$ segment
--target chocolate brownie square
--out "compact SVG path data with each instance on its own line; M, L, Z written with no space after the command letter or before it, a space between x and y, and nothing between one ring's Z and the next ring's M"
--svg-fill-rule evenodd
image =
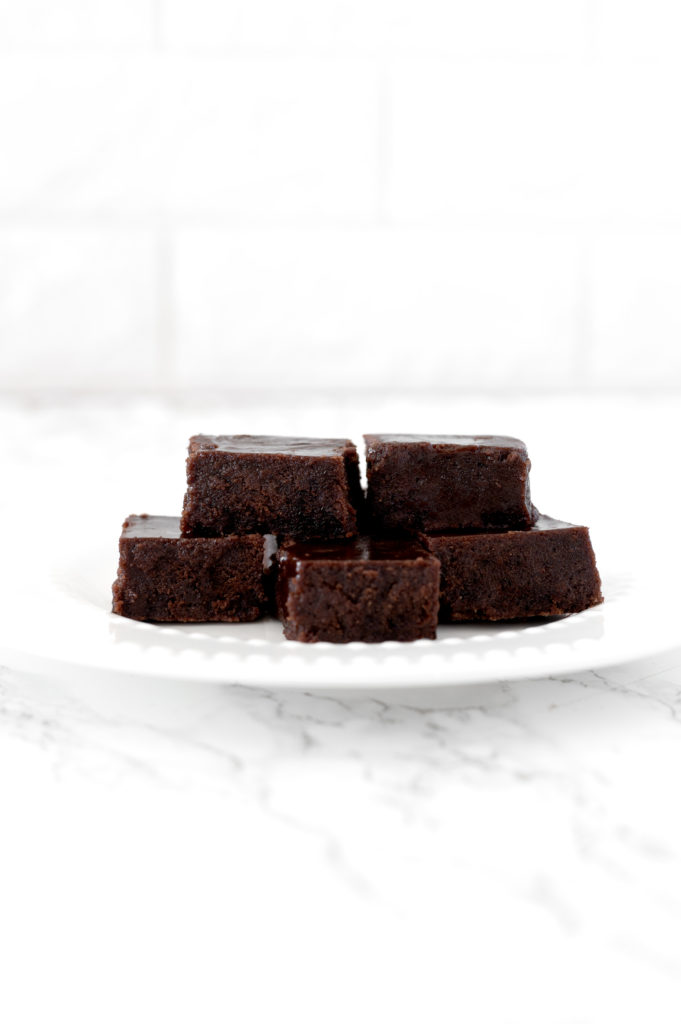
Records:
M353 641L378 642L387 640L408 641L435 637L438 611L439 561L417 541L360 537L350 541L331 543L285 542L280 549L278 557L277 603L286 638L306 642L324 641L342 643Z
M362 501L357 450L350 440L240 435L197 435L190 439L187 467L187 487L181 524L183 533L189 536L219 536L254 532L301 539L320 537L345 538L357 534L357 507Z
M530 462L524 442L514 438L495 436L421 435L365 434L367 458L367 510L372 531L494 530L530 528L535 515L530 499L529 477Z
M561 615L578 612L602 602L601 584L588 529L540 515L537 522L528 530L501 533L437 534L423 537L424 542L441 563L440 604L440 620L444 622L464 620L498 620Z
M267 583L276 546L273 539L256 534L215 538L188 538L181 535L179 517L132 515L124 522L119 546L120 558L117 578L113 585L113 610L116 614L135 619L159 622L248 622L259 618L268 608Z

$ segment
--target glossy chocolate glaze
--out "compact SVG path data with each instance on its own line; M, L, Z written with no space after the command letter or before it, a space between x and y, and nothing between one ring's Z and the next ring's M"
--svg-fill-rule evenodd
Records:
M271 566L273 551L271 540L258 533L206 538L186 538L181 535L179 517L133 515L125 521L119 544L119 568L113 587L113 612L132 619L157 622L252 622L266 613L271 604L273 575Z
M254 532L304 540L315 538L338 539L355 536L358 532L357 511L363 506L357 450L351 441L337 439L236 435L198 435L190 439L187 467L187 484L181 521L182 533L187 536L219 536Z
M177 539L181 537L179 517L150 515L145 514L141 515L130 515L123 524L122 537L131 539L142 538Z
M335 543L289 541L280 548L276 593L278 610L287 639L305 642L323 641L341 643L356 641L369 642L434 639L437 620L439 585L439 560L415 540L363 536L352 540Z
M530 529L535 532L551 530L573 529L575 525L566 522L557 520L547 516L537 513L537 519Z
M182 535L180 527L180 517L149 515L130 515L124 522L122 532L122 539L159 539L184 541L195 540L211 541L217 538L188 538ZM272 567L277 550L277 539L271 535L263 535L263 567L268 570Z
M525 442L513 437L498 435L450 435L428 434L365 434L365 440L369 449L375 444L384 442L404 444L429 445L439 448L455 447L460 448L504 448L527 452Z
M428 531L428 536L435 537L458 536L471 536L482 534L493 536L498 534L508 536L516 534L524 535L528 533L575 529L579 527L564 521L560 521L538 513L535 508L536 521L528 528L519 530L481 530L477 529L455 530L440 530ZM422 531L422 536L426 535Z
M347 541L340 541L335 543L313 542L306 543L289 541L281 546L279 556L280 560L295 561L332 561L336 562L403 561L426 556L427 552L419 542L408 538L385 538L361 536Z
M325 438L288 437L265 435L207 435L199 434L190 438L189 452L194 453L204 451L216 451L240 454L275 455L316 457L344 456L348 449L353 447L352 442L346 439Z
M367 455L367 512L371 531L501 530L530 528L534 520L529 487L530 462L525 444L517 438L494 435L429 435L369 434L365 436Z
M536 522L526 530L466 533L454 531L420 535L422 540L440 561L440 621L510 620L522 618L564 615L582 611L603 601L600 581L588 529L539 514Z

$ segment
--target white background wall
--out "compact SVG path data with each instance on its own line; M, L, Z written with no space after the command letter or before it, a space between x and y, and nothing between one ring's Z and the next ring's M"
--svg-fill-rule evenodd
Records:
M361 386L527 389L666 388L681 385L681 61L681 6L668 0L122 0L0 0L0 388L113 388Z

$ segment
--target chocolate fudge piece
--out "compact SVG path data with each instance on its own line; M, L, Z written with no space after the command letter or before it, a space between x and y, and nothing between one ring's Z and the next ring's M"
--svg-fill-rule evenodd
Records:
M415 540L373 539L362 537L350 541L331 543L303 543L290 541L283 544L278 556L277 603L286 638L305 642L324 641L339 643L354 641L377 642L388 640L407 641L435 637L438 610L439 566L437 559Z
M190 439L187 463L187 487L181 525L184 534L194 536L219 536L236 533L259 532L300 539L352 537L357 533L356 507L362 498L356 447L348 440L239 435L197 435Z
M540 616L557 616L580 611L602 602L600 580L587 528L558 521L546 516L541 516L529 530L499 533L455 534L449 533L424 536L423 540L441 563L440 621L513 619Z
M256 534L218 538L186 538L181 535L179 517L132 515L124 522L119 546L120 556L118 576L113 585L113 612L129 618L159 622L247 622L259 618L268 606L267 580L276 546L273 539Z
M522 441L509 437L483 436L365 434L367 457L367 510L373 530L421 530L425 531L471 529L492 530L529 528L535 517L529 486L530 459Z

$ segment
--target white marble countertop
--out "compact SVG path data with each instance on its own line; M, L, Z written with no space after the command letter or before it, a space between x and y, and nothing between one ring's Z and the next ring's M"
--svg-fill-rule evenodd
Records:
M314 693L170 683L138 679L54 678L0 668L0 1015L10 1024L18 1022L298 1022L399 1021L569 1024L679 1020L681 989L681 822L677 792L681 769L681 649L664 656L579 676L439 689ZM0 500L0 520L6 540L30 539L36 563L44 546L73 543L81 532L113 531L129 511L172 512L181 496L184 437L195 429L300 430L355 434L362 416L368 429L467 429L516 433L526 438L534 458L535 493L544 511L593 524L595 549L623 547L650 507L652 481L668 504L676 486L664 468L675 461L678 398L515 401L439 397L427 406L396 400L297 404L281 409L215 399L202 402L4 402L0 414L0 457L6 489ZM678 544L668 555L670 571L678 571ZM594 452L594 429L604 448Z

